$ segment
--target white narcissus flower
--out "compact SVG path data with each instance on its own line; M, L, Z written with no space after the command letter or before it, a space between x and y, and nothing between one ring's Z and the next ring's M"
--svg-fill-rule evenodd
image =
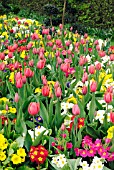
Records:
M46 135L50 132L47 130L46 129L46 128L43 127L43 126L39 126L35 128L35 138L42 132L45 130L46 130L46 132L43 134ZM32 130L28 130L29 135L30 134L32 141L34 141L34 131Z
M52 163L54 164L59 168L63 168L63 167L67 162L67 161L64 154L59 154L59 155L52 158Z
M83 169L87 169L86 168L88 169L89 165L87 162L88 161L83 161L81 162L80 163L80 167L81 165Z
M52 70L51 66L52 65L48 64L45 66L50 70Z

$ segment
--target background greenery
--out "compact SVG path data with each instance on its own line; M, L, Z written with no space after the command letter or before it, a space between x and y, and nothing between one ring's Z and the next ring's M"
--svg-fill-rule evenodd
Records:
M66 1L65 24L69 24L69 27L73 25L73 31L78 30L79 33L83 34L85 32L89 32L93 37L93 35L103 39L112 38L113 42L114 40L114 0L66 0ZM50 16L52 19L52 23L54 26L58 26L61 22L63 8L64 0L31 0L33 1L27 0L0 0L0 14L11 12L15 14L17 14L22 17L25 17L37 19L42 22L47 26L50 26ZM49 11L45 8L47 4L51 6Z

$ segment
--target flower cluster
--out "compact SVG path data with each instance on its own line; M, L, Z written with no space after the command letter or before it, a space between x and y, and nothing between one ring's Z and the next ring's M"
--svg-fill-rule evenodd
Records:
M13 164L17 165L18 164L25 162L26 153L24 148L19 148L17 151L17 153L12 155L11 158L12 163L13 161Z
M46 150L44 146L40 145L36 146L35 148L35 146L31 146L29 154L31 162L34 162L38 164L43 164L45 161L48 155L48 151Z
M88 161L82 161L81 159L80 164L80 165L82 168L82 170L86 170L84 169L90 170L94 170L92 169L97 170L103 170L104 164L103 165L104 160L102 158L98 158L96 155L93 159L91 164L90 165L86 162Z
M5 139L4 135L0 134L0 161L4 161L6 158L6 153L5 155L6 151L4 150L6 150L8 146L8 142L6 138Z
M107 160L108 161L113 161L114 159L114 152L110 152L110 148L111 148L109 145L111 141L110 139L106 138L105 140L105 144L102 143L101 139L97 139L93 142L91 137L89 136L85 136L82 141L82 147L83 149L76 148L74 149L76 156L80 156L84 158L87 157L95 157L93 156L98 155L102 158Z
M66 163L67 165L67 161L64 154L60 154L58 155L53 157L51 162L57 166L57 168L63 168Z

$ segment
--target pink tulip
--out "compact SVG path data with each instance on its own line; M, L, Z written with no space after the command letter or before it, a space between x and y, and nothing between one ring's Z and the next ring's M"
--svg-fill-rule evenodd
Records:
M9 52L8 55L9 58L12 58L13 57L13 53L11 52Z
M94 65L90 65L88 70L90 74L94 74L95 72L95 66Z
M79 61L79 65L82 66L87 62L87 60L84 56L80 56Z
M22 88L23 84L23 82L21 78L20 77L17 81L16 79L16 87L18 88Z
M3 63L0 63L0 69L2 72L5 68L5 63L1 62Z
M17 72L15 75L15 80L21 79L22 77L22 73L21 72Z
M49 96L50 90L49 86L47 85L45 86L43 86L41 90L42 94L42 95L46 97L47 96Z
M47 81L46 76L44 76L43 74L41 78L44 86L47 85Z
M114 122L114 112L111 111L110 114L110 120L113 124Z
M40 110L40 103L32 102L31 102L28 107L28 111L30 115L34 116L34 115L38 114L38 113Z
M108 92L107 91L104 95L104 99L106 103L108 103L112 102L112 96L113 98L112 93Z
M68 46L69 46L71 42L69 41L70 40L66 41L65 45Z
M17 60L14 64L14 69L18 69L19 67L19 62Z
M95 66L96 70L101 70L101 63L97 62Z
M58 49L55 54L56 57L59 57L60 55L60 51Z
M62 43L60 39L58 39L57 38L56 43L57 46L61 46Z
M57 98L61 97L62 93L62 91L60 87L57 87L55 90L55 93L56 97L59 97Z
M98 51L100 51L100 46L98 44L96 47L97 52Z
M24 71L24 75L27 77L33 77L34 73L30 68L25 68Z
M28 62L30 63L28 63L30 67L33 67L34 65L34 60L33 59Z
M66 128L65 124L63 123L62 122L61 129L63 132Z
M22 80L23 84L25 84L27 80L25 74L23 77L22 75Z
M50 40L51 40L51 35L47 35L47 39Z
M87 88L88 87L84 86L82 88L82 94L85 95L87 94Z
M90 88L91 92L95 92L97 88L97 82L93 81L92 82L90 86Z
M63 28L63 25L61 24L60 23L59 27L62 31Z
M110 61L114 61L114 54L110 54Z
M94 44L97 45L99 44L98 40L95 40Z
M18 93L15 93L14 102L18 103L19 99L19 97Z
M0 59L3 60L5 59L5 55L2 51L2 53L0 53Z
M37 64L37 68L39 69L43 69L45 65L45 60L39 60Z
M70 64L68 63L63 63L63 65L62 63L60 67L62 71L66 73L66 71L67 73L70 67Z
M80 109L78 105L76 104L74 105L73 105L72 109L72 113L75 115L79 115L80 113Z
M99 51L99 55L100 57L104 57L106 55L105 51Z
M27 46L27 49L30 50L32 48L33 44L31 43L30 42Z
M83 84L84 83L88 80L88 76L87 72L84 72L82 79Z

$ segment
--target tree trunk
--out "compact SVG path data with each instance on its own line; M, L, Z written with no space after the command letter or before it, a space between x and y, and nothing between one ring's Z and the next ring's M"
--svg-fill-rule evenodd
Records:
M62 17L62 24L64 27L64 20L66 7L66 0L64 0L63 12Z

